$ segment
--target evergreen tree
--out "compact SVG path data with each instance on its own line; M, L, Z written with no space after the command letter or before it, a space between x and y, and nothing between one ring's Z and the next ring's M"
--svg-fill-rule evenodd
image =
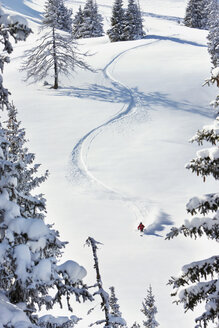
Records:
M143 303L142 302L143 307L141 310L146 317L148 319L145 321L143 321L143 326L149 328L155 328L160 324L156 321L155 316L157 312L157 309L155 305L155 299L152 293L152 288L150 285L149 288L147 291L147 295Z
M85 38L98 37L103 35L103 22L102 24L103 19L101 15L98 12L98 8L97 3L92 0L87 0L84 7L83 12L83 22L82 26L80 30L81 30L82 37Z
M140 328L140 325L139 324L135 322L131 327L132 328Z
M219 281L218 277L219 271L219 256L215 255L211 257L185 265L182 269L182 274L178 277L171 278L169 282L176 291L171 296L177 296L176 303L182 303L185 310L194 310L196 306L201 303L205 303L205 311L196 319L197 327L202 327L206 328L211 321L218 325L219 311ZM186 220L184 224L179 228L172 228L170 233L167 236L168 240L182 234L186 237L196 238L205 235L211 240L219 242L219 197L218 193L212 193L199 197L195 197L190 200L187 205L187 210L191 215L195 215L199 213L200 217L195 217L190 221ZM196 142L202 146L204 142L208 142L213 146L201 150L197 152L197 157L191 160L187 167L205 180L207 176L212 175L217 181L219 178L219 158L218 154L219 138L219 116L214 123L208 126L204 126L203 129L198 131L191 141ZM219 87L219 69L217 68L212 71L213 74L208 83L216 83ZM206 217L209 213L213 213L213 217Z
M64 3L64 0L47 0L45 3L45 9L43 21L43 25L47 27L52 27L68 32L72 33L72 24L73 22L71 17L72 15L72 10L67 8Z
M143 21L142 17L141 10L139 2L139 0L137 0L137 5L136 3L137 9L137 17L136 24L137 34L137 38L140 39L144 37L145 35L145 33L143 27Z
M219 27L219 5L217 1L217 0L211 2L211 6L209 5L210 10L209 11L209 33L207 39L208 37L208 51L211 57L211 61L214 67L215 67L219 66L219 30L218 25Z
M114 287L110 287L110 293L109 304L110 308L111 320L112 322L112 318L118 319L122 318L122 314L119 309L120 309L120 307L118 303L118 299L115 294L115 289ZM123 321L122 324L116 323L113 324L113 327L117 328L125 326Z
M94 18L95 24L93 36L95 37L99 37L104 35L103 26L103 18L101 14L99 13L98 8L97 2L95 0L94 5Z
M142 20L141 16L141 12L139 6L137 5L135 0L129 0L128 3L128 7L126 11L125 12L125 18L124 31L124 35L126 40L133 40L142 38L144 36Z
M30 194L36 187L40 186L41 183L45 181L48 176L48 170L44 175L40 177L36 176L37 173L40 166L40 164L33 164L35 160L35 154L28 152L28 148L25 145L27 141L25 137L25 129L21 128L21 123L17 119L17 110L13 104L8 103L7 109L8 119L5 123L7 128L6 133L7 138L9 142L9 160L15 164L17 169L19 173L17 179L16 197L16 201L19 205L21 214L25 217L33 215L38 215L39 218L42 218L40 213L45 210L45 201L42 195L37 195L37 198Z
M58 17L58 25L60 29L67 32L72 33L72 27L73 23L72 14L73 14L72 10L67 8L64 3L64 0L60 0L59 14Z
M186 12L184 20L184 24L189 27L201 29L206 29L208 25L208 15L207 4L206 0L190 0L187 5Z
M26 58L21 69L26 71L26 80L31 80L34 82L40 81L47 77L49 73L53 70L54 82L53 88L57 89L59 85L59 74L68 75L78 67L84 69L91 69L82 58L88 55L86 53L82 54L77 49L77 44L72 35L68 34L60 34L57 30L58 22L54 4L52 1L60 1L58 0L48 0L46 4L46 11L43 22L43 26L46 31L42 37L37 41L37 45L33 48L27 51L26 52Z
M125 39L124 31L125 23L125 12L123 8L123 1L121 0L115 0L113 7L111 21L111 27L107 32L111 42L124 41Z
M214 13L218 10L217 6L218 8L218 0L206 0L205 8L207 15L207 19L206 28L209 29L210 29L212 23L212 19L214 19Z
M73 35L75 39L83 38L83 21L84 23L83 16L83 12L81 8L81 6L79 6L78 12L76 14L73 21Z

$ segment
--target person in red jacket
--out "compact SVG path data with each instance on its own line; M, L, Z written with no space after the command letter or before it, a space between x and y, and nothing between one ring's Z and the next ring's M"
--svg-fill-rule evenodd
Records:
M139 229L142 233L143 231L145 226L142 224L142 223L141 221L138 227L138 231Z

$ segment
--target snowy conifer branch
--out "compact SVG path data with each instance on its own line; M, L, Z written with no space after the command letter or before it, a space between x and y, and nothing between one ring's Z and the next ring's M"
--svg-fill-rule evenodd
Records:
M14 42L20 41L24 41L32 31L27 26L27 22L22 18L18 16L14 16L6 14L0 6L0 42L1 46L0 63L0 71L3 73L5 63L9 63L10 59L8 55L12 53L13 49L11 41L10 42L11 37L16 41ZM0 109L3 109L4 106L7 106L9 93L7 89L3 87L3 79L0 74Z
M205 235L210 239L215 240L219 240L219 219L216 217L212 219L210 218L193 218L190 223L190 221L185 221L185 225L184 223L180 228L173 227L170 232L166 235L166 239L170 240L171 239L178 236L179 234L183 234L186 237L192 237L196 238Z
M219 179L219 152L218 148L214 148L212 152L207 150L205 152L199 153L199 157L196 158L191 160L189 164L186 165L186 168L189 169L197 174L197 176L201 175L202 176L204 181L207 176L212 175L215 179ZM216 157L213 151L217 152Z
M203 195L202 197L194 197L191 199L190 200L186 206L187 210L187 212L191 214L192 215L199 213L204 215L208 213L210 211L215 212L219 206L219 195L218 193L214 193L214 194Z

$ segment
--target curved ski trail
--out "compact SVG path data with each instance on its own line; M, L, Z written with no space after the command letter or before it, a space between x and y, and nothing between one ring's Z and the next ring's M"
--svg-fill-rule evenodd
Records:
M108 198L115 199L123 201L132 208L135 214L136 219L143 220L148 212L149 208L152 203L150 200L142 201L136 198L126 196L117 190L109 186L102 181L101 181L90 172L86 164L85 159L86 158L92 143L97 136L103 131L103 129L128 117L136 113L137 108L135 99L133 91L122 83L111 76L108 70L110 66L114 63L123 55L128 52L137 48L149 45L149 44L158 42L161 40L157 40L139 46L139 45L123 51L115 56L102 70L105 79L109 80L114 87L119 90L123 89L126 94L129 94L129 101L128 105L124 104L121 110L111 118L102 124L94 128L81 138L74 147L72 152L71 163L71 176L76 180L82 185L88 186L92 189L97 188L96 192L100 191L106 194L107 193Z

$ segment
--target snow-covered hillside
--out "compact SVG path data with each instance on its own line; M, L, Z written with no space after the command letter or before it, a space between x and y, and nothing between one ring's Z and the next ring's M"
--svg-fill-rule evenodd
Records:
M98 71L94 73L87 71L78 71L69 78L62 78L60 88L56 91L40 84L30 85L23 81L25 73L19 72L24 52L35 44L44 0L1 0L3 7L9 11L25 16L34 32L25 43L16 44L11 65L5 68L5 84L10 91L30 141L29 149L37 154L37 162L42 163L43 169L49 169L50 177L40 190L46 194L48 209L48 223L54 223L62 238L69 241L65 256L81 263L88 272L86 283L91 285L95 279L91 250L83 245L88 235L103 243L99 251L101 271L105 289L114 285L123 315L130 326L134 321L141 323L143 318L140 308L148 286L152 285L158 311L157 320L163 328L176 328L193 327L196 313L184 314L182 308L172 304L171 289L166 285L170 276L177 275L183 265L215 254L217 245L205 239L194 241L181 238L167 242L164 237L171 221L178 227L188 216L184 205L193 196L217 191L215 181L209 177L205 183L185 169L185 165L194 155L197 147L187 142L199 128L212 121L213 116L208 103L215 98L216 92L214 88L202 87L203 81L209 76L211 64L206 45L206 31L187 28L180 23L185 11L186 0L141 0L146 35L145 39L135 41L110 43L107 36L92 39L80 40L80 49L94 54L87 60ZM95 304L75 305L74 314L85 318L78 324L78 328L87 328L88 324L102 317L98 299ZM109 25L113 0L102 0L98 2L100 12L104 17L105 31ZM140 236L137 227L141 220L145 224L148 235ZM83 1L67 0L67 4L75 11ZM98 304L90 316L86 315L87 310ZM163 223L166 230L160 232Z

